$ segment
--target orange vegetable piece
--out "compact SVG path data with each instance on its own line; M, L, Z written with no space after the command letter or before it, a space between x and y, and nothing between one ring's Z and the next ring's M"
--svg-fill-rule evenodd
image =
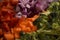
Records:
M24 32L28 33L26 32L32 32L32 31L30 27L26 27L26 30Z
M4 35L5 39L10 40L14 40L14 35L10 33L4 33Z
M15 39L19 39L20 37L20 35L16 33L15 33L14 37L15 35Z
M13 29L15 33L20 33L21 29L22 28L16 27Z

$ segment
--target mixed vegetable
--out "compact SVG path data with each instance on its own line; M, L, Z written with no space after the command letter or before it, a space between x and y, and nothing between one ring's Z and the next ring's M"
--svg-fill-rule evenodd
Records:
M60 0L1 0L0 3L0 40L60 40Z

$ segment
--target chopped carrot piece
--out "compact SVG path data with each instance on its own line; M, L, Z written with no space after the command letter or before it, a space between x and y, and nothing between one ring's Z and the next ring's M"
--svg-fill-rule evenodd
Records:
M8 40L14 40L14 35L10 33L4 33L4 37Z

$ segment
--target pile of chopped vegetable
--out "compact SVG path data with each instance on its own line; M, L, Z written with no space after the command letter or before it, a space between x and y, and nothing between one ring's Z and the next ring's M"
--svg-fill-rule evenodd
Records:
M1 0L0 3L0 40L60 40L60 0Z

